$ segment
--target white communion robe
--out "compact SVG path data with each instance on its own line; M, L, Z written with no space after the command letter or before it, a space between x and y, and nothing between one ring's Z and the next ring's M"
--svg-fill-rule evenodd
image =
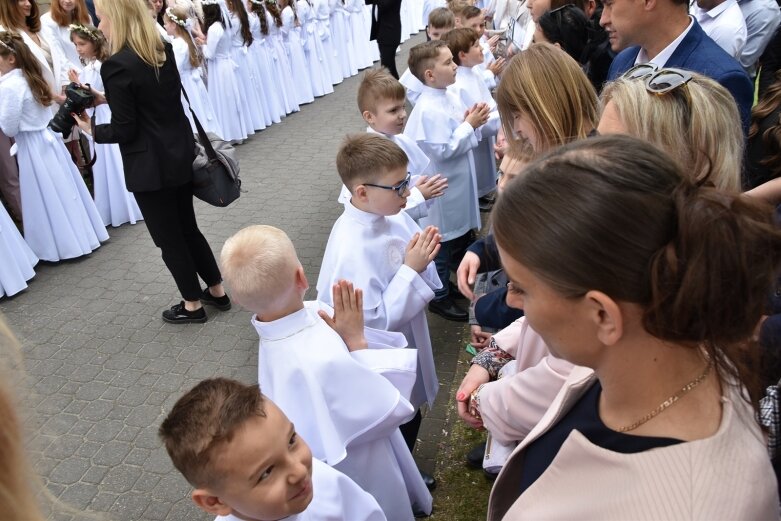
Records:
M499 129L500 122L497 104L484 82L479 67L467 67L459 66L457 69L456 82L447 88L458 96L466 107L471 107L476 103L484 102L488 104L490 111L488 122L480 128L482 137L477 146L473 151L475 164L478 197L482 197L496 190L496 176L497 166L494 153L495 137Z
M286 517L279 521L386 521L386 517L383 513L376 500L368 493L363 490L351 479L337 470L318 460L313 458L312 463L312 474L311 478L313 494L312 500L306 509L301 513ZM241 521L241 519L233 515L215 517L215 521Z
M301 436L309 445L314 456L344 473L375 498L390 520L413 520L413 508L431 512L432 499L398 428L415 414L408 400L416 375L416 350L404 349L406 343L402 335L368 329L365 333L370 348L350 353L340 336L319 317L317 311L322 308L332 315L332 309L317 302L306 302L303 309L273 322L260 322L254 317L252 322L260 337L258 370L260 388L289 418Z
M407 99L413 107L416 103L422 91L424 84L412 73L410 69L407 69L402 75L398 81L405 87Z
M478 202L475 166L473 152L481 137L480 129L475 129L463 119L467 108L456 94L445 89L439 89L423 86L421 94L409 117L404 134L414 140L430 160L426 174L441 173L448 181L448 187L443 196L436 199L425 218L421 219L421 226L433 225L438 227L444 242L463 236L472 229L479 229L481 225Z
M433 200L427 202L422 193L416 185L420 177L424 172L429 162L428 158L413 140L402 134L390 135L378 132L368 126L365 132L381 135L391 140L401 148L407 156L408 160L408 166L407 170L411 177L409 189L410 191L405 208L405 212L409 214L415 220L425 217L428 213L428 208L433 204ZM339 203L344 204L351 200L351 195L347 187L343 184L338 200Z
M347 202L343 213L334 224L325 250L317 284L318 300L332 305L331 287L340 279L349 280L363 292L364 319L368 327L403 333L409 344L417 349L418 355L417 379L410 400L416 409L426 402L432 406L439 387L426 315L426 305L434 298L434 290L443 287L433 262L420 274L403 264L407 244L421 228L404 212L387 217L365 212Z

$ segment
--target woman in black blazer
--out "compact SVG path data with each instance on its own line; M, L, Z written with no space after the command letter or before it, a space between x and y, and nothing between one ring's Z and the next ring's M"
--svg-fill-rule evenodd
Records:
M102 64L101 74L105 87L105 99L99 95L95 104L108 101L112 113L111 124L98 125L91 129L85 114L79 118L79 127L93 134L96 143L118 143L123 160L127 190L133 192L154 242L161 249L163 260L173 276L183 300L162 313L163 320L174 323L204 322L208 319L201 303L213 305L223 310L230 309L231 304L221 283L222 278L211 248L197 226L193 206L192 183L192 165L195 155L194 137L181 103L181 84L171 45L162 41L148 14L145 3L137 0L96 0L95 5L101 29L111 44L112 55ZM198 276L204 280L209 288L202 290Z

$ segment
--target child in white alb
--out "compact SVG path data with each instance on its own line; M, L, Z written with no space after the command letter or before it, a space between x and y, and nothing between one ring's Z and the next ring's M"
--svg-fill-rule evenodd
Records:
M496 175L497 167L494 148L496 135L500 127L500 122L497 104L484 82L479 66L483 63L484 59L477 32L469 28L459 28L447 33L444 38L453 56L453 61L458 65L455 83L447 88L458 96L466 107L470 107L478 103L485 103L490 110L488 122L481 127L481 138L477 148L473 150L474 155L478 196L483 197L495 191L496 187Z
M472 231L481 227L473 152L481 138L480 127L488 121L489 109L485 103L478 103L468 108L455 93L447 90L455 81L457 67L445 41L430 41L413 47L410 52L409 65L412 71L425 86L411 114L404 133L416 142L430 159L429 172L441 172L448 181L448 189L442 197L438 198L420 224L437 226L442 234L442 246L435 261L442 285L428 309L449 320L466 322L468 313L455 303L455 292L451 292L450 273L455 272L471 241Z
M347 137L337 156L337 169L342 181L351 192L351 199L345 205L344 213L335 222L328 240L317 285L318 299L329 305L333 303L330 288L341 279L348 279L363 289L363 310L366 323L370 327L403 333L410 345L418 349L418 374L410 401L418 411L413 419L400 428L411 452L414 446L421 419L420 406L433 403L439 388L425 309L441 284L432 261L439 249L440 237L435 227L429 227L422 231L412 218L404 212L410 180L407 157L403 150L391 140L374 133L367 133Z
M158 433L174 465L195 489L191 494L192 501L204 511L217 516L216 521L277 521L386 521L386 517L373 497L342 473L313 458L310 448L283 411L261 392L257 385L249 385L223 378L203 380L178 400L160 426Z
M428 16L428 24L426 28L426 33L430 40L440 40L442 36L451 30L455 27L455 18L452 12L446 7L439 7L432 10ZM411 105L415 105L424 85L412 72L409 67L402 75L399 80L402 85L407 89L407 98Z
M308 64L300 34L299 22L295 8L295 0L280 0L282 25L280 29L285 47L290 61L294 84L296 91L298 104L302 105L314 101L313 86Z
M31 250L39 259L53 262L89 254L109 238L106 228L80 173L72 161L61 136L55 134L47 127L52 117L50 106L52 102L50 87L41 74L40 63L17 33L0 32L0 129L5 135L15 138L16 155L19 167L24 237Z
M473 29L477 34L484 59L478 66L481 75L486 87L490 90L494 89L498 84L498 78L505 66L505 58L496 59L491 48L496 46L498 41L498 35L489 40L486 36L485 31L485 17L483 11L473 6L466 6L460 9L461 19L461 27Z
M315 457L343 472L376 498L389 520L412 520L413 510L431 512L431 496L416 470L415 463L397 427L415 413L408 400L415 378L416 352L405 348L404 336L364 328L361 306L361 292L342 280L332 289L336 295L334 310L316 302L304 302L303 296L309 285L290 239L280 230L267 226L251 226L240 231L226 241L221 254L222 274L234 290L232 297L255 314L251 322L260 336L258 374L261 387L291 419L311 447Z
M447 181L439 175L423 175L430 161L415 142L402 133L406 119L405 100L405 88L385 69L373 69L364 73L358 92L358 106L364 119L368 125L367 132L377 133L392 140L406 153L408 160L408 171L410 175L410 191L405 210L413 219L417 220L427 215L429 206L433 203L435 198L441 196L447 188ZM343 185L338 201L343 204L349 203L351 196L349 189Z
M314 10L310 0L297 0L295 3L297 16L301 24L300 35L307 61L314 96L319 97L334 91L329 68L330 63L326 56L322 41L317 31L317 25Z
M276 70L273 64L272 51L273 47L269 38L269 29L264 0L248 0L247 7L250 27L254 42L249 47L249 60L264 90L269 115L274 123L279 123L287 114L285 103L286 94L275 79Z

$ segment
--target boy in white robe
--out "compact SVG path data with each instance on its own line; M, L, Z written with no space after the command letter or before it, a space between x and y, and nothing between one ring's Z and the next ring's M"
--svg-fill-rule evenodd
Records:
M319 300L332 305L331 287L338 280L348 278L363 289L363 308L365 323L370 327L403 333L410 345L418 350L418 374L410 401L416 409L425 403L432 404L439 389L425 310L441 283L432 260L439 248L439 233L433 226L423 230L403 211L409 191L409 176L407 172L407 155L394 142L374 134L358 134L347 138L338 153L336 163L340 177L351 193L351 200L346 203L344 212L334 224L324 254L317 286ZM414 446L421 417L419 410L414 419L400 429L411 451Z
M221 254L222 273L233 290L234 299L255 314L251 322L260 336L258 371L259 381L265 392L288 416L310 446L314 456L347 475L377 500L388 519L411 520L414 512L431 513L432 499L398 428L415 414L408 400L416 376L417 352L406 348L406 342L402 335L365 329L361 307L361 292L343 280L334 285L337 296L333 311L317 302L304 302L303 296L308 288L307 279L290 240L281 230L268 226L251 226L240 231L226 241Z
M440 40L444 34L451 30L455 27L455 18L451 10L445 7L439 7L432 10L428 17L428 24L426 31L429 40ZM415 105L419 96L423 89L423 83L412 73L409 67L402 75L399 80L402 85L407 89L407 98L411 105Z
M159 434L174 465L195 489L191 495L195 504L206 512L218 516L216 521L236 521L252 519L258 521L285 519L289 521L336 521L348 519L358 521L385 521L386 517L373 497L342 473L315 459L305 441L299 437L293 424L271 400L265 399L257 385L249 385L223 378L203 380L178 400L159 429Z
M442 285L428 309L450 320L466 322L468 316L467 312L456 304L450 290L450 273L456 270L471 240L472 230L480 228L481 224L478 203L475 166L473 152L481 137L480 127L488 121L489 107L484 103L477 103L469 108L447 88L455 82L457 66L445 41L432 41L415 46L410 50L409 67L424 85L421 95L411 113L404 133L416 142L429 158L429 172L441 172L448 181L448 189L442 197L438 198L420 224L437 226L442 236L442 246L435 261Z
M479 70L479 65L483 63L484 59L477 32L469 28L459 28L447 33L443 39L447 44L453 56L453 61L458 65L455 83L447 88L458 96L466 106L472 106L477 103L485 103L489 109L489 115L488 122L480 128L482 137L474 151L475 166L477 177L477 189L479 197L483 197L495 191L496 187L496 174L497 168L494 151L495 138L500 126L500 119L497 105L490 92L486 86Z
M498 84L498 77L504 69L505 63L505 58L496 59L491 49L492 45L495 46L498 41L498 36L493 37L492 42L485 36L485 18L482 10L474 6L467 5L461 8L460 13L460 18L461 22L460 27L473 29L477 32L484 60L478 65L481 76L486 86L489 91L495 88Z
M447 186L447 180L438 175L429 176L423 175L429 162L427 157L414 141L402 134L407 115L405 107L405 90L402 84L384 69L371 69L364 73L357 95L359 109L368 126L367 131L386 137L398 145L408 156L408 172L410 176L410 192L405 210L413 219L417 220L427 215L430 206L435 198L442 195ZM342 205L350 200L351 194L344 184L338 200Z

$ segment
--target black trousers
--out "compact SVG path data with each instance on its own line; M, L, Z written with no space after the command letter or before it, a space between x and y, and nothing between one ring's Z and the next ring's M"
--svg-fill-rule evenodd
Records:
M386 67L394 78L399 79L399 75L397 71L395 55L399 44L386 44L378 42L378 46L380 55L380 62L382 66Z
M221 276L216 260L208 243L198 228L194 212L192 187L189 183L181 186L149 192L134 192L135 197L151 236L156 246L161 249L163 260L173 277L183 299L191 301L199 300L202 290L198 276L210 287L221 282Z

